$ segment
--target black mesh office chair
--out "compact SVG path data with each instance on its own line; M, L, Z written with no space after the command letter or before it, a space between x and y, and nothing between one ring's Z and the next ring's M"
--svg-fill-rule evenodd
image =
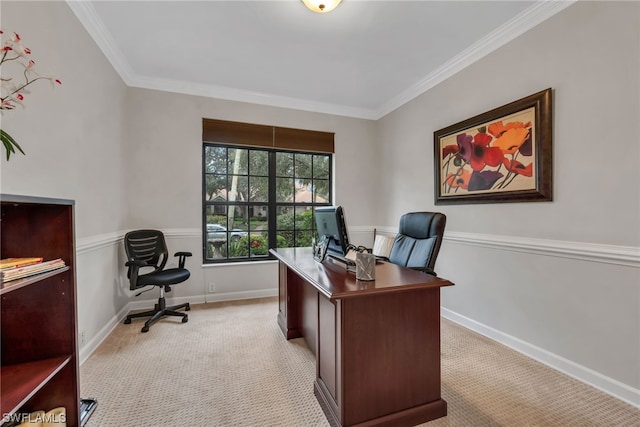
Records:
M389 255L389 261L393 263L435 275L434 267L442 242L446 221L446 215L436 212L411 212L403 215L400 220L399 230Z
M136 290L149 286L156 286L160 288L160 296L153 310L127 315L124 324L130 324L132 318L146 317L151 316L145 323L142 332L148 332L150 326L164 316L181 316L183 324L188 321L188 314L176 311L183 308L187 311L191 310L189 303L166 307L164 293L171 291L170 285L181 283L187 280L190 276L190 271L184 268L186 258L193 255L189 252L177 252L174 256L179 256L179 267L165 269L168 257L168 251L163 233L156 230L139 230L128 232L124 238L124 245L128 260L125 264L128 268L127 276L130 282L130 290ZM152 271L145 273L150 267Z

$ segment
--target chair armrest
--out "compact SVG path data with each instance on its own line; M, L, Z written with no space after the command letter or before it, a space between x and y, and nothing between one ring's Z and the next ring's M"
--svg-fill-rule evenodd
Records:
M128 268L128 272L127 276L130 282L130 290L134 290L138 289L137 282L139 269L149 265L145 262L140 260L128 260L125 264Z
M177 252L173 255L179 257L179 268L184 268L186 260L187 257L191 257L193 253L189 252L181 251L182 252Z

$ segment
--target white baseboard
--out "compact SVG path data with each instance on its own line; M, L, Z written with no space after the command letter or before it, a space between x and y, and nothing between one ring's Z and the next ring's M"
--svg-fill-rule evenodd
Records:
M235 300L251 299L278 296L278 291L277 287L272 289L257 290L245 291L231 292L221 293L214 293L205 295L206 302L232 301Z
M535 360L578 380L630 404L640 409L640 390L632 387L565 358L483 324L445 308L441 306L441 313L443 317L515 350Z
M86 343L83 347L79 348L79 364L82 365L86 361L113 330L121 320L122 322L129 310L128 306L126 306L118 312L95 336Z

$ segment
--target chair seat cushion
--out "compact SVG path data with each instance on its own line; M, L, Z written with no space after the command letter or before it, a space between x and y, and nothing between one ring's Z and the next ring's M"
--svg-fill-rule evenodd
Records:
M190 272L186 269L182 268L170 268L162 271L145 274L138 277L138 285L141 286L155 285L159 286L177 284L186 281L190 276Z

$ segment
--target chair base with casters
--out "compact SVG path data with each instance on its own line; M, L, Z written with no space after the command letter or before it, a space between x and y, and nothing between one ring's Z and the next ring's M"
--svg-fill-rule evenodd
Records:
M185 303L167 307L164 295L164 288L161 287L161 293L157 303L153 310L146 311L127 315L124 324L130 324L132 318L152 317L146 321L140 332L148 332L150 327L164 316L171 316L182 317L182 323L188 322L188 316L186 313L176 311L184 308L186 312L191 310L189 303Z
M193 255L189 252L177 252L174 256L179 257L178 268L164 268L167 262L168 252L163 234L156 230L137 230L126 234L124 240L128 260L125 264L128 268L127 276L130 283L130 290L134 291L154 285L160 289L160 295L158 301L153 310L126 315L125 324L130 324L133 318L151 317L145 323L140 332L148 332L150 327L157 321L166 316L172 316L181 317L182 324L188 322L188 315L180 310L190 311L190 303L185 303L166 307L165 292L171 292L171 286L184 282L190 277L190 272L185 267L186 258ZM150 269L153 271L144 273ZM141 292L135 296L139 296Z

